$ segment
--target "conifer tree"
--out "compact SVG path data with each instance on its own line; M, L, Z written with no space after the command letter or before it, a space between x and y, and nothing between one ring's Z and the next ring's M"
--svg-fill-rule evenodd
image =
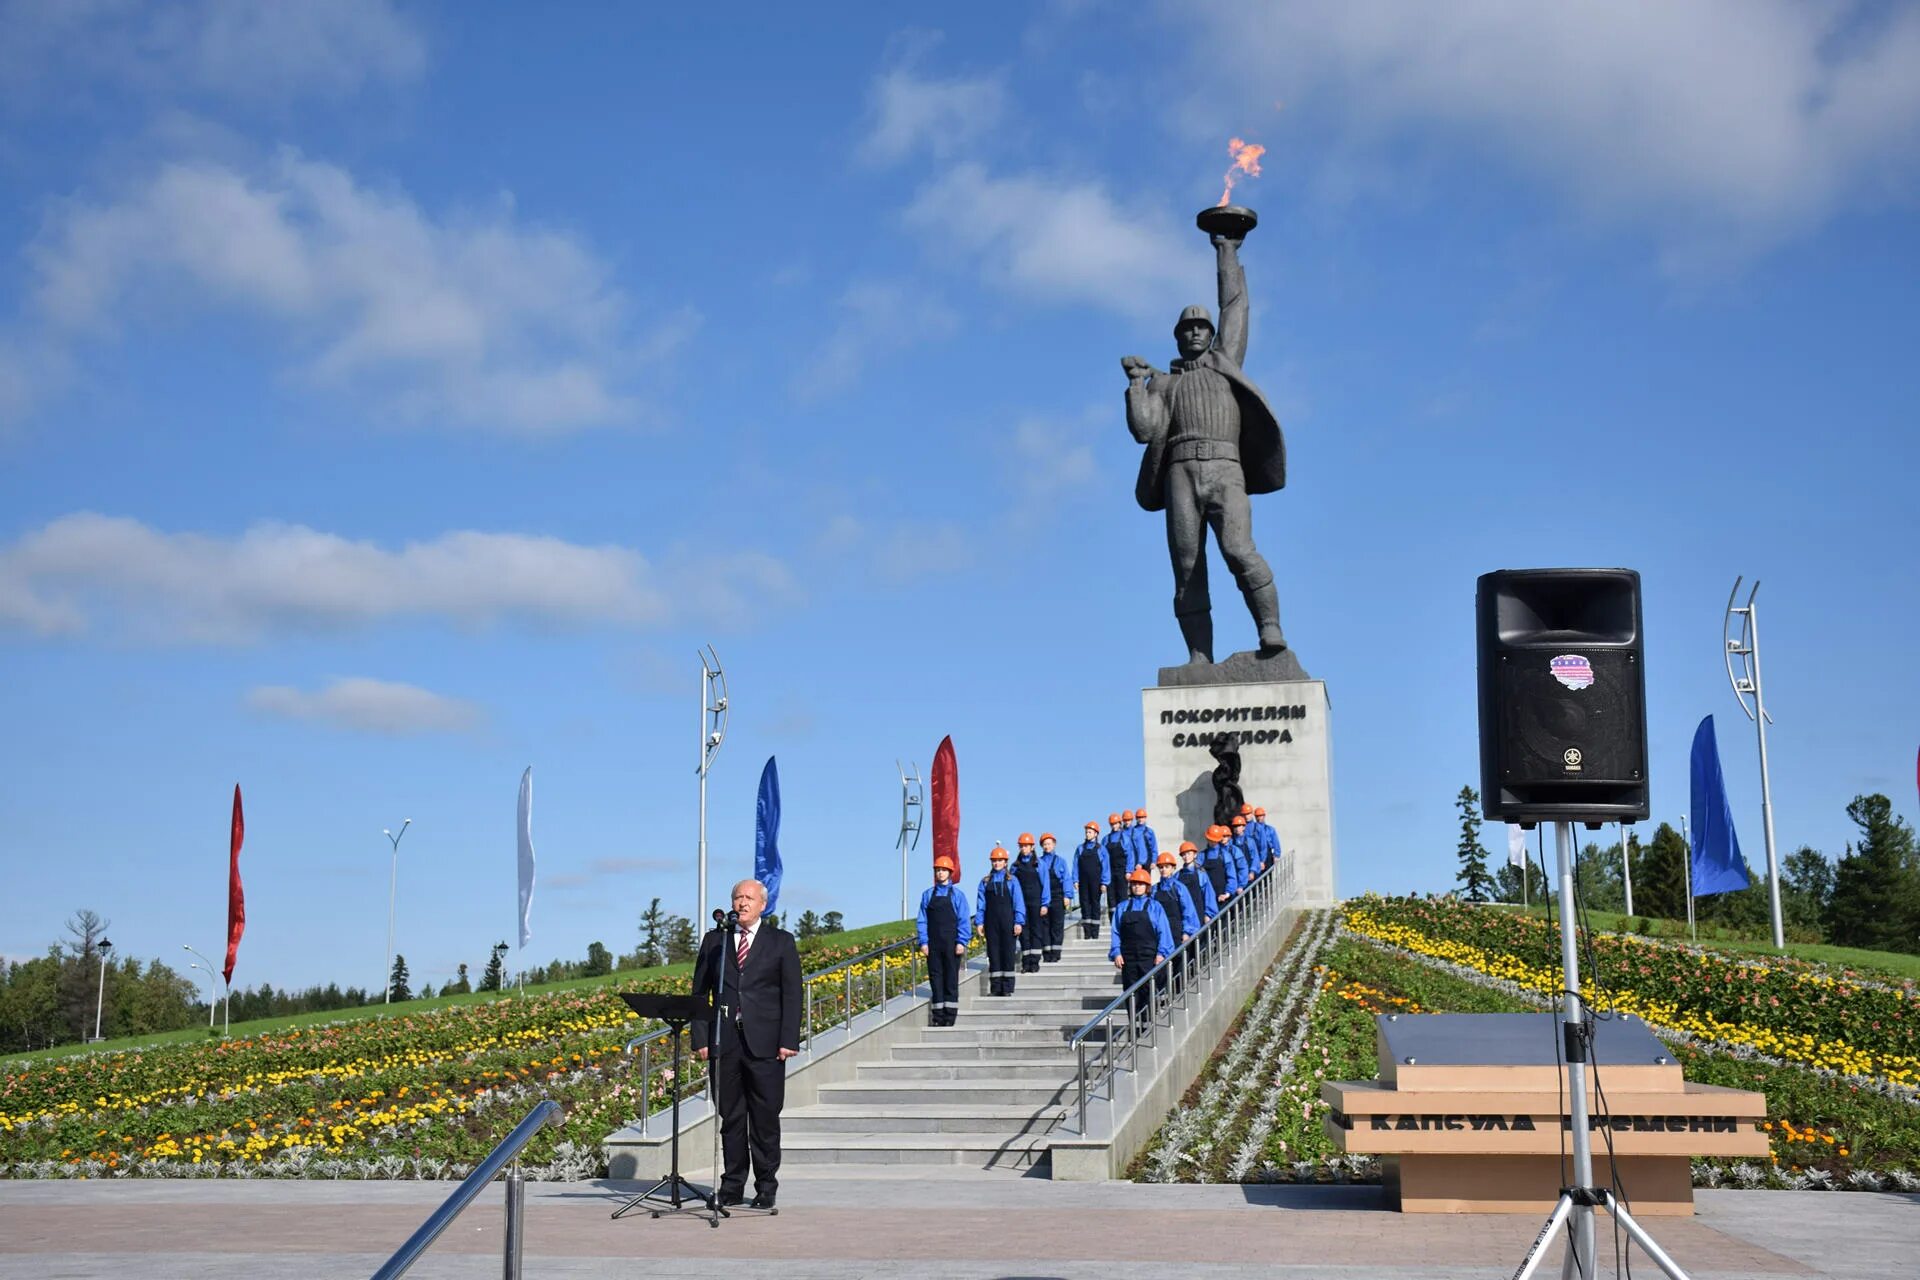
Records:
M1459 871L1457 878L1465 898L1478 903L1492 900L1496 883L1488 868L1488 853L1480 841L1481 820L1479 812L1480 797L1474 787L1464 785L1455 801L1460 813L1460 838L1458 848Z

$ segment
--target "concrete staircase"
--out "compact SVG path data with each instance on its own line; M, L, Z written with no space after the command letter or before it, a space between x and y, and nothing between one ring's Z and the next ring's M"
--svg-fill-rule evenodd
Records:
M1119 993L1118 972L1107 958L1108 939L1081 940L1071 923L1062 960L1018 977L1015 996L988 997L966 986L956 1027L922 1028L879 1060L858 1064L853 1081L821 1085L816 1104L789 1108L783 1116L783 1162L787 1165L955 1165L1023 1171L1045 1161L1051 1135L1075 1100L1076 1060L1068 1038Z

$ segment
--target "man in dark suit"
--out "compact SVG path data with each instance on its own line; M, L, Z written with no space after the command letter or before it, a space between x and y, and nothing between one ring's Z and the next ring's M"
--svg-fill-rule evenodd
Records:
M706 1018L692 1024L696 1056L707 1061L719 1091L724 1167L718 1190L721 1206L743 1203L750 1155L756 1194L750 1207L770 1210L775 1204L780 1158L780 1114L784 1104L786 1060L798 1054L802 994L800 962L794 936L761 920L766 903L765 888L750 878L733 886L732 905L739 921L729 946L725 929L714 928L705 935L695 966L693 994L712 1002L721 978L718 1046L711 1045L715 1024Z

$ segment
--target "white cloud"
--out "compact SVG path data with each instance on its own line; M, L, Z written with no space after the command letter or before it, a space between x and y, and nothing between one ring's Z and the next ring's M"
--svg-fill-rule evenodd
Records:
M1920 132L1920 8L1790 0L1714 0L1626 6L1589 0L1534 5L1478 0L1414 7L1382 0L1274 4L1264 0L1228 0L1195 14L1185 6L1168 10L1194 36L1193 57L1216 85L1223 73L1252 110L1270 113L1276 97L1287 101L1287 122L1318 131L1356 154L1439 136L1490 152L1565 195L1583 218L1646 224L1681 254L1750 252L1817 224L1847 204L1911 191Z
M1071 421L1032 414L1017 421L1007 444L1012 484L1018 500L1016 514L1075 500L1098 479L1099 469L1092 441L1104 437L1110 440L1121 419L1117 404L1093 408Z
M859 147L859 158L873 164L893 164L919 154L945 159L998 127L1006 108L1006 88L999 77L935 79L919 77L909 66L897 66L877 76L870 90L868 132Z
M782 563L760 553L669 553L658 566L630 547L580 545L545 536L458 530L392 549L296 525L262 523L233 538L157 530L132 519L76 512L0 546L0 623L44 635L85 632L104 623L130 640L238 644L275 632L360 626L391 620L428 619L472 627L515 621L549 626L646 628L689 617L723 622L749 618L798 594Z
M308 693L288 686L260 686L248 691L247 704L260 712L292 719L312 721L349 730L398 736L431 733L463 733L477 728L483 719L479 708L472 703L407 684L362 677L338 678L324 689Z
M836 326L791 382L795 396L804 401L819 399L851 386L871 362L917 344L949 338L958 330L958 318L941 300L923 288L892 282L864 281L851 283L836 303Z
M970 256L981 275L1012 293L1050 303L1089 304L1137 317L1178 308L1183 297L1212 293L1212 265L1200 254L1206 243L1196 230L1155 212L1124 208L1098 183L1068 181L1034 173L998 177L978 163L962 163L920 189L906 213L907 222L947 255L958 250Z
M929 577L968 569L976 559L973 539L959 524L949 521L930 522L907 522L875 530L871 550L872 569L885 581L896 585L922 581Z
M649 336L631 330L626 297L611 283L609 269L575 235L521 224L507 199L488 215L433 218L402 193L369 191L342 169L286 152L260 173L208 162L165 164L146 182L112 204L73 202L56 210L31 250L37 307L50 329L76 341L127 327L126 317L172 320L181 310L211 309L259 321L297 352L301 373L322 385L347 390L404 419L547 434L629 420L645 411L627 390L627 379L689 335L697 320L683 313Z
M17 103L56 106L85 98L76 86L104 82L162 95L202 94L250 102L285 102L304 96L337 97L355 92L371 82L402 83L418 77L426 62L424 42L414 24L397 13L389 0L300 0L296 3L259 3L254 0L195 0L157 5L131 0L92 0L88 3L46 3L42 0L0 0L0 95Z

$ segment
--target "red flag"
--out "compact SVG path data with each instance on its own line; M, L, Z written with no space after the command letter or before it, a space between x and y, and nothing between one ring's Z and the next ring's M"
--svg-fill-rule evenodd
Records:
M229 986L245 924L245 908L239 861L244 835L244 822L240 787L237 783L234 790L230 840L230 867L228 921L228 942L223 977Z
M960 818L956 756L950 735L942 739L933 761L930 779L930 800L933 825L933 852L936 860L943 856L952 858L956 869L952 878L958 882L960 862L959 841Z

